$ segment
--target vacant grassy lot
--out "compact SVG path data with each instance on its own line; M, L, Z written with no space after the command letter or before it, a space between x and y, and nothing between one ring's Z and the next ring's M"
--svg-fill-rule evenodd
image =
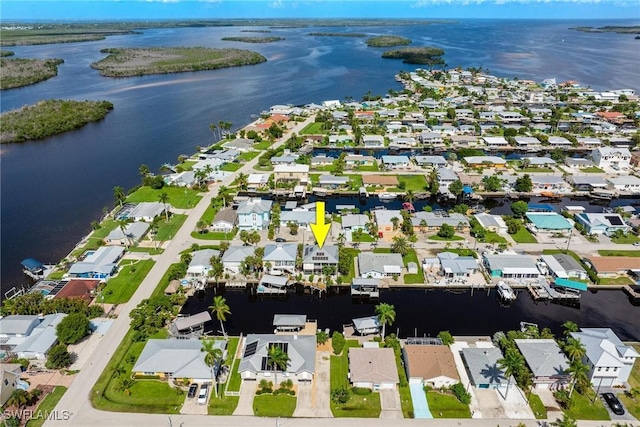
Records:
M410 190L415 192L424 191L426 184L426 179L424 175L399 175L398 180L400 184L404 183L404 188L400 187L400 191L406 191Z
M510 235L515 242L518 243L537 243L537 239L523 226L521 226L518 230L518 232Z
M127 302L135 292L148 273L155 263L153 260L143 260L132 262L125 260L121 265L118 275L108 280L106 286L101 293L104 298L103 302L110 304L118 304Z
M404 280L405 284L420 284L424 283L424 276L422 266L418 259L417 255L415 250L411 249L403 259L406 268L409 262L413 262L417 264L418 268L418 274L404 274Z
M612 285L616 286L627 285L632 285L634 284L633 280L626 276L619 276L621 277L605 278L600 278L598 284L603 285Z
M223 171L234 172L240 169L245 164L237 163L224 163L219 169Z
M130 203L151 202L159 202L160 194L165 193L168 195L168 204L175 208L182 209L190 208L196 205L202 197L197 190L175 187L164 187L161 189L154 189L148 186L143 186L138 189L127 197L126 202Z
M256 416L277 417L291 417L296 407L297 397L283 394L277 395L272 395L264 394L254 397L253 406L254 413Z
M261 153L257 151L249 151L251 152L247 152L241 153L238 157L239 161L243 163L249 161L253 159Z
M186 219L188 215L179 214L175 214L170 217L169 222L167 222L163 219L158 222L158 228L157 233L155 239L158 241L162 241L171 240L175 235L182 225Z
M640 242L640 238L638 236L629 233L620 237L612 237L611 240L613 243L620 244L630 244L638 242Z
M301 130L300 133L301 135L316 134L325 134L327 131L323 128L325 124L325 122L313 122L315 123L311 123Z
M431 390L426 393L430 411L433 414L434 418L471 418L471 414L468 405L464 404L457 399L454 395L446 393L442 393L438 391Z
M37 407L37 411L41 411L44 413L51 413L65 392L66 392L67 388L63 386L56 386L51 393L46 396ZM47 419L44 416L39 418L33 418L27 422L26 427L41 427Z

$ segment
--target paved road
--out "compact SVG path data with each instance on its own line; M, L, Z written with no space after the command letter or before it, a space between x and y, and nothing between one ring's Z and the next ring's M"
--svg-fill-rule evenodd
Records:
M104 425L103 413L92 408L88 398L93 386L102 372L129 329L129 313L144 299L148 298L156 287L170 264L179 261L180 253L191 246L192 239L190 235L195 228L197 223L209 205L211 198L216 196L220 185L228 186L233 182L235 175L231 175L220 183L214 184L195 207L191 211L185 222L162 254L157 257L157 261L128 303L122 309L119 316L113 323L91 356L91 362L85 365L71 386L64 395L56 407L58 411L67 411L71 413L71 419L62 421L66 425ZM299 133L314 118L310 118L305 121L297 124L277 141L274 147L281 145L295 132ZM239 171L250 173L259 160L259 156L245 164ZM111 424L116 426L125 425L132 414L122 414L120 419ZM58 422L47 422L47 426ZM87 422L87 416L94 421Z

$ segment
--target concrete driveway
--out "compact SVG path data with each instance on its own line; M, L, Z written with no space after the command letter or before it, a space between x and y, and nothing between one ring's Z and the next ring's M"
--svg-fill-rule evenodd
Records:
M607 410L612 421L639 421L629 413L627 409L621 401L623 407L625 412L623 415L618 415L614 413L606 402L603 397L602 391L599 395L599 398L606 409ZM616 391L610 391L615 395L617 394Z
M256 386L256 381L242 381L240 389L240 394L238 404L233 414L234 415L254 415L253 406L253 402L255 394Z
M493 389L476 389L474 390L478 405L482 414L482 418L507 418L506 412L502 405L501 399L498 395L497 391Z
M379 391L380 395L381 409L380 418L391 419L402 419L403 417L399 392L397 389L384 389Z
M318 418L328 418L333 417L330 407L329 401L330 395L330 353L327 351L316 351L316 374L312 383L302 383L298 385L297 402L293 417Z

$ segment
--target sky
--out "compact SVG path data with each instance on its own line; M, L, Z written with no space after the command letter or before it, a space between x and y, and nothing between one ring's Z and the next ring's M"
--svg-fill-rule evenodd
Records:
M0 13L3 23L14 20L105 20L124 19L131 20L154 19L214 19L237 18L409 18L462 19L466 18L507 19L598 19L602 20L621 19L640 19L640 0L91 0L1 0Z

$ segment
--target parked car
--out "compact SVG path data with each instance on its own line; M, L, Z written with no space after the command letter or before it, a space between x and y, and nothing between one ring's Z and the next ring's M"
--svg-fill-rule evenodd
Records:
M198 389L198 385L196 384L191 384L188 390L188 398L194 398L196 395Z
M617 415L624 415L625 412L620 401L618 399L613 393L605 393L602 395L607 404L613 412Z
M276 238L275 241L276 242L280 243L285 242L286 242L286 239L282 238Z
M197 402L202 405L206 404L208 392L208 384L204 384L200 387L200 391L199 393Z
M640 246L640 242L635 242L634 241L633 246Z

